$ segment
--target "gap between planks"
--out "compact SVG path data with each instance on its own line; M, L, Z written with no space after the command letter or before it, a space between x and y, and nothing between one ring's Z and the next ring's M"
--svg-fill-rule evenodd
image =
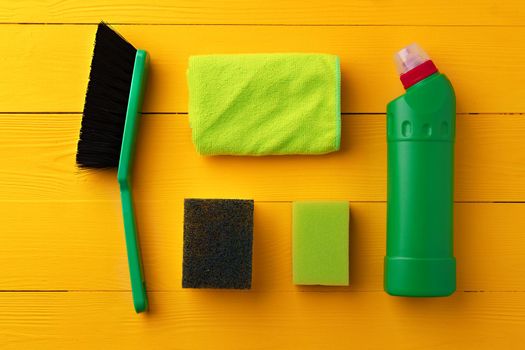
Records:
M514 28L525 27L525 25L515 24L503 24L499 25L495 24L392 24L385 23L381 24L336 24L324 23L316 24L298 23L294 24L280 23L255 23L251 24L247 23L166 23L144 23L122 22L105 22L110 25L127 26L213 26L264 27L430 27L428 28L437 27L474 27L472 28L481 27L487 28L494 27L498 27ZM91 26L100 24L97 22L14 22L0 22L0 25L27 25L31 26L46 25L60 26L65 25Z
M213 289L192 289L192 288L184 290L147 290L148 293L188 293L188 292L204 294L229 293L258 293L262 294L275 293L285 294L306 293L340 293L344 294L349 293L387 293L382 290L339 290L339 287L323 286L318 286L312 285L313 288L319 287L324 289L318 290L300 290L300 289L292 291L278 290L273 291L269 290L262 291L226 289L227 290ZM123 290L106 290L102 289L88 290L55 290L51 289L47 290L43 289L19 289L11 290L8 289L4 290L0 290L0 293L130 293L132 290L121 289ZM461 293L524 293L525 290L456 290L454 294ZM335 290L327 290L332 288Z
M69 112L47 111L7 111L5 112L0 112L0 115L68 115L82 115L84 112L76 111ZM510 116L525 115L525 112L460 112L455 115L462 116L478 116L491 115ZM344 112L340 114L342 117L359 116L368 115L379 116L383 115L384 117L386 113L382 112ZM179 115L188 116L189 112L143 112L142 115Z
M100 202L118 202L121 200L101 199L85 199L87 200L79 199L51 199L47 200L43 199L30 200L26 199L15 199L13 200L0 200L0 203L71 203L77 203ZM524 204L525 201L470 201L454 201L453 204ZM297 200L255 200L256 203L266 204L270 204L274 203L279 204L291 204L297 201L304 201L302 198ZM349 203L364 204L386 204L388 201L375 200L348 200ZM144 203L164 202L164 200L137 200L137 202ZM332 201L345 201L341 199L335 199Z

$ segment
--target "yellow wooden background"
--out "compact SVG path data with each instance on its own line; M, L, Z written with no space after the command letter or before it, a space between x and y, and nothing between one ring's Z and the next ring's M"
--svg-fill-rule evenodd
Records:
M0 349L118 349L329 349L342 348L457 349L523 349L525 341L525 7L524 1L476 0L427 1L401 0L270 0L260 1L132 0L67 0L25 1L3 0L0 4ZM453 82L458 98L455 207L455 253L458 260L458 290L451 298L415 299L389 297L382 290L382 261L385 251L386 179L385 104L403 92L391 62L394 51L414 41L421 44ZM342 152L316 157L199 157L192 146L188 121L185 71L189 54L247 52L318 52L338 54L342 62ZM135 45L150 52L152 66L138 146L135 190L140 233L151 307L149 314L136 315L132 307L118 191L114 172L79 172L75 166L75 152L97 21L106 20ZM184 197L255 198L253 288L249 291L182 290L181 285L182 245L182 205ZM296 287L291 282L291 201L299 199L345 199L351 201L350 256L350 287Z

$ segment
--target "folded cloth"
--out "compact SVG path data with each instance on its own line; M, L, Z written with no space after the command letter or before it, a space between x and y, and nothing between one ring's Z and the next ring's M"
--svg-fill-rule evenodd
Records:
M200 155L273 155L296 154L321 154L336 151L340 148L340 73L339 58L332 54L282 54L207 55L190 57L188 70L189 100L189 113L193 142Z

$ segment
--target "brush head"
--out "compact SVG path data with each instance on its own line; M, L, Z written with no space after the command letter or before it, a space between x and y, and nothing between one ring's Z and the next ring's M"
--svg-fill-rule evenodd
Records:
M127 108L135 59L137 50L121 36L106 25L102 21L98 26L84 108L76 158L79 167L102 168L118 167Z

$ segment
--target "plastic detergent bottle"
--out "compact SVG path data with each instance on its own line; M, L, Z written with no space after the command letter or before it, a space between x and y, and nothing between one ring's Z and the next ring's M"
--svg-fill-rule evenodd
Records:
M447 77L441 74L425 52L416 44L412 44L398 52L394 57L401 81L407 92L389 103L387 107L388 174L387 197L387 250L385 259L384 286L386 292L392 295L422 297L447 296L453 293L456 287L456 262L453 253L453 204L455 121L455 96L453 88Z

